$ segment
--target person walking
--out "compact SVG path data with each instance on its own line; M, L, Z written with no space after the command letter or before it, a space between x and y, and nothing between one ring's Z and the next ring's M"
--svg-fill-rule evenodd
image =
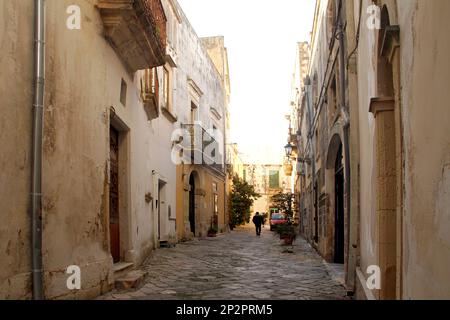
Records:
M252 221L255 225L256 229L256 235L259 236L261 235L261 228L263 221L263 217L258 213L260 212L256 212L255 216L254 216Z

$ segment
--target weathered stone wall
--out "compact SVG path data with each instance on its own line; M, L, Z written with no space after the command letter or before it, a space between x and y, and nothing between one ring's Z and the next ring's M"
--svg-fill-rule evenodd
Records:
M114 108L117 117L129 129L124 139L125 147L123 171L122 215L125 222L121 245L123 260L139 264L155 246L156 211L145 200L145 193L154 193L154 173L160 174L168 183L167 204L175 208L175 165L170 161L172 123L161 117L149 123L139 98L138 77L128 73L118 56L103 36L103 24L95 5L97 1L73 1L47 0L46 5L46 79L43 176L43 249L45 298L82 298L93 297L108 289L112 282L112 261L109 249L109 168L109 147L110 107ZM15 1L1 1L0 14L9 23L1 24L0 35L3 50L0 62L3 69L0 90L6 101L4 111L0 117L2 128L1 140L7 152L1 152L1 187L2 219L10 222L0 234L6 256L0 267L0 297L15 298L30 298L29 269L29 224L28 207L30 168L31 113L33 49L33 2ZM70 265L80 265L82 274L82 290L74 292L67 291L65 270ZM69 30L66 26L66 8L71 4L80 5L82 17L82 30ZM122 78L128 85L126 107L120 103L120 89ZM175 225L167 227L166 233L175 233Z
M358 59L357 63L358 73L358 97L359 119L357 119L359 126L360 169L359 174L361 183L359 192L360 204L360 228L359 232L360 242L359 248L360 258L360 269L364 275L369 265L378 265L378 252L377 233L375 207L376 200L375 169L376 168L374 138L375 129L373 116L369 111L370 99L376 95L376 86L374 58L375 47L376 43L375 32L369 32L368 28L362 26L358 49ZM367 7L370 1L363 1L363 8ZM356 8L359 5L354 1ZM354 19L358 19L357 15Z
M178 117L177 128L183 124L192 124L191 115L191 101L198 104L198 116L197 120L205 130L211 130L214 125L220 134L216 137L220 149L215 152L221 153L223 165L224 163L225 150L223 137L226 133L225 125L226 105L226 94L224 82L220 72L214 63L202 41L197 35L177 2L173 1L174 5L180 17L180 23L177 27L179 54L177 61L174 97L174 115ZM196 195L196 236L206 236L213 214L213 182L218 184L219 208L219 230L225 230L225 175L221 176L201 165L190 165L186 164L178 166L177 195L177 235L180 240L190 238L189 213L189 178L193 171L199 177L196 187L201 194ZM199 101L196 101L191 92L192 84L201 91ZM220 115L219 120L212 108Z
M309 203L306 213L310 228L308 233L312 242L315 242L316 209L317 211L318 235L316 246L321 255L328 261L333 261L334 257L335 214L334 197L335 189L334 164L339 146L344 144L342 124L344 121L339 111L341 107L339 93L338 45L335 41L331 51L329 46L332 36L334 19L331 18L336 14L332 10L334 3L330 1L322 1L317 3L315 20L311 43L311 58L308 73L310 83L306 84L305 91L306 96L302 107L302 120L303 144L308 152L308 156L314 161L314 169L311 163L306 165L306 185L309 191L306 198ZM311 141L308 141L309 121L313 124ZM317 185L317 195L314 190L314 181ZM336 145L332 145L332 141L337 136ZM346 230L345 235L345 241L348 241L348 235ZM349 223L346 213L345 224ZM344 199L348 192L345 188ZM317 196L317 201L316 208L314 203ZM348 208L344 207L345 212L348 212Z
M394 73L399 75L402 90L395 93L400 106L401 126L395 134L400 134L401 148L397 145L396 161L400 163L401 175L397 172L397 196L397 223L397 298L414 299L448 298L450 294L449 277L450 256L448 232L442 231L449 229L449 200L448 165L450 158L449 130L447 118L449 93L444 88L449 81L450 66L447 58L450 51L450 47L445 35L448 29L447 17L450 11L450 5L447 1L381 1L388 7L391 25L400 25L399 64ZM364 273L368 265L379 265L379 256L376 207L380 196L377 192L376 181L377 165L375 135L375 119L368 111L371 98L377 96L376 71L376 31L362 27L358 52L358 72L360 144L360 270ZM371 1L363 1L364 6L370 5ZM364 296L360 287L358 296ZM374 297L378 298L378 292L373 292ZM359 1L354 1L356 9ZM364 279L358 285L363 285Z
M2 147L0 154L0 218L3 222L0 227L0 253L2 257L0 265L0 299L30 298L31 275L30 258L30 227L28 211L30 187L31 131L32 115L33 63L31 46L33 42L33 33L29 32L33 18L33 3L24 1L8 1L2 0L0 4L0 68L1 72L0 85L0 92L2 99L0 118L0 140Z
M447 35L449 30L448 19L450 12L450 2L443 0L434 1L397 1L398 20L401 30L400 54L401 58L402 114L405 168L403 222L403 248L402 255L403 287L402 298L407 299L450 298L450 239L449 235L450 225L450 129L448 121L450 93L447 88L450 81L450 45Z

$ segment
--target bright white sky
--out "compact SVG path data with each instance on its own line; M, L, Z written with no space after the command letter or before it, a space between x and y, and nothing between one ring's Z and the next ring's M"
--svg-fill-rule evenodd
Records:
M231 142L236 143L245 160L252 163L281 163L284 155L284 146L287 142L288 123L285 117L289 112L290 90L296 52L296 43L300 41L309 41L313 20L315 0L177 0L196 31L199 37L224 35L228 51L231 81Z

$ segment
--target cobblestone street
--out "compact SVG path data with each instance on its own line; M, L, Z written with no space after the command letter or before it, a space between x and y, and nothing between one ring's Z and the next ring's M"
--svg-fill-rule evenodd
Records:
M142 268L149 273L144 284L138 291L112 292L99 298L102 299L132 299L167 300L171 299L188 300L240 300L247 299L251 300L270 299L294 300L329 299L345 299L345 291L342 285L330 275L331 268L324 264L322 258L301 238L296 239L292 252L284 252L288 247L280 245L280 240L265 226L261 238L255 237L253 226L245 226L228 234L202 240L197 240L177 245L176 248L157 250Z

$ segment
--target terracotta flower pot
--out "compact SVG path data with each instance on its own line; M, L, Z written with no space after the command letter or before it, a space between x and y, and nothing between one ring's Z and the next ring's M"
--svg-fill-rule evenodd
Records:
M292 245L294 241L294 237L290 236L286 236L285 238L284 236L284 241L285 245Z

